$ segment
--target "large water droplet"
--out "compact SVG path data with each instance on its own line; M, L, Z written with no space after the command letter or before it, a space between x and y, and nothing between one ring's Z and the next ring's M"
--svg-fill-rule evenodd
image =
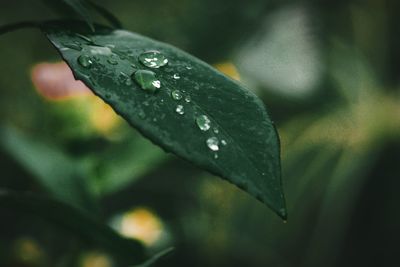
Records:
M174 100L180 100L184 97L183 96L181 92L182 91L176 90L175 90L171 92L171 95Z
M207 139L206 143L209 149L213 151L219 151L219 140L215 137L211 137Z
M196 118L196 123L198 126L200 130L205 131L209 130L211 126L211 122L207 116L205 115L201 115Z
M156 74L154 72L147 70L139 70L134 73L133 77L143 90L150 92L156 92L161 86L161 82L156 78Z
M183 115L184 113L184 107L182 105L178 105L175 110L178 114Z
M86 68L90 68L93 63L92 59L88 56L86 55L82 55L78 57L78 62L82 67Z
M142 53L139 57L139 61L144 65L151 68L159 68L165 66L167 63L168 65L168 60L161 52L157 51L149 51Z

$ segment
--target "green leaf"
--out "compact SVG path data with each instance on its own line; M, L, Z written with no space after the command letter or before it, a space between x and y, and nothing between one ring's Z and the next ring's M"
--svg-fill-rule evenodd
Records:
M198 59L170 45L153 40L137 34L121 30L114 30L98 25L94 34L87 30L80 22L50 22L41 26L44 32L71 68L76 78L82 81L141 133L166 151L171 152L233 183L268 205L282 217L286 218L286 212L281 180L279 139L275 128L261 100L244 87ZM138 58L144 51L159 50L169 61L167 65L156 69L144 66ZM199 130L196 119L205 114L210 120L211 128L206 131ZM219 140L219 151L212 151L207 145L207 140L213 141L212 136ZM184 98L177 100L170 96L175 92L182 94ZM147 79L155 78L155 84ZM211 144L209 144L214 150L218 147ZM185 97L190 97L191 101L185 101ZM149 71L155 72L154 78ZM159 80L161 88L157 90ZM135 76L141 84L136 83ZM142 72L134 74L138 69Z
M81 209L95 213L98 209L93 196L90 191L83 171L78 164L53 145L43 142L39 139L30 137L25 135L11 127L0 127L0 147L6 151L25 168L36 177L39 183L57 199Z
M0 209L9 209L20 212L33 214L54 224L54 225L70 231L72 233L77 235L87 242L89 242L109 252L118 262L120 266L124 266L141 263L145 258L143 246L138 241L131 239L126 239L122 237L107 226L98 222L86 214L63 203L53 199L45 198L26 193L18 193L6 191L0 191Z
M96 177L98 180L96 183L98 192L102 195L109 195L138 180L144 175L164 163L168 158L163 151L149 142L145 139L139 136L131 135L129 140L125 140L120 143L115 144L101 153L96 155L95 162Z
M109 11L105 8L98 4L92 1L88 1L88 2L93 9L94 9L108 21L113 27L118 28L122 28L122 24L117 17L116 17Z

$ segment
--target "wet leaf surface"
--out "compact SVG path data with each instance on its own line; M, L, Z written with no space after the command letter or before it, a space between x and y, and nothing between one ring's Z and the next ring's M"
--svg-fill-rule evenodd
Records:
M222 177L241 188L272 208L276 213L285 218L286 212L281 180L279 139L275 128L267 113L264 105L260 99L247 89L200 60L172 46L137 34L122 30L114 30L96 25L96 32L92 33L80 22L50 22L42 26L42 30L57 49L73 71L75 78L82 81L141 133L166 151L171 152L213 173ZM209 125L202 125L205 121Z

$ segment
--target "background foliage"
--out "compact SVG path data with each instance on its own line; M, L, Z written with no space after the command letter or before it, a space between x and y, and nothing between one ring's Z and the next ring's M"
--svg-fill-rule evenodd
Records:
M30 78L30 70L34 64L44 61L58 61L59 57L42 35L31 29L0 36L1 63L0 68L0 111L1 121L0 142L1 188L16 191L27 191L69 202L86 209L124 235L142 240L150 254L171 246L176 246L174 253L159 261L156 266L385 266L397 266L396 257L400 235L400 215L396 206L398 202L400 117L399 82L400 41L397 20L400 11L398 2L393 0L343 1L250 1L200 0L108 1L97 1L119 17L127 29L173 44L216 66L231 75L236 75L235 67L242 82L254 90L264 100L281 133L284 183L289 211L289 221L285 224L264 206L234 187L158 149L113 115L102 102L88 96L59 101L46 100L35 91ZM45 218L15 209L1 208L0 245L1 266L112 266L104 246ZM38 20L58 17L39 2L33 6L29 0L2 3L0 25L23 20Z

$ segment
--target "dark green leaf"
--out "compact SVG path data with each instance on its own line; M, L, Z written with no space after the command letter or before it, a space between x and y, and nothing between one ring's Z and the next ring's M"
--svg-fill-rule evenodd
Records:
M89 3L85 0L42 0L45 4L52 8L62 15L67 15L71 13L77 14L80 18L84 19L93 31L94 27L92 18L90 12L90 8Z
M145 258L143 246L135 240L123 238L108 227L98 222L86 214L63 203L52 199L41 197L26 193L17 193L6 191L0 191L0 209L8 209L14 211L16 210L20 212L33 214L52 223L56 226L61 227L79 236L86 241L103 249L110 253L118 262L122 266L137 264L144 261Z
M117 28L121 28L122 26L121 22L109 11L105 8L98 4L92 1L86 0L42 0L44 3L59 13L64 16L66 15L70 16L76 15L82 19L84 19L93 31L94 30L94 26L92 17L90 12L92 9L96 11L108 21L113 27Z
M145 136L164 149L190 161L201 167L230 181L268 205L282 217L287 217L281 183L279 139L275 128L268 116L263 103L253 93L200 60L172 46L127 31L113 30L98 25L95 33L88 32L80 22L51 22L43 25L43 30L71 68L76 78L83 81L87 85L100 97L112 106L114 110ZM141 54L150 50L160 51L170 61L167 65L158 69L145 67L138 59ZM195 119L202 115L207 115L211 122L211 128L206 131L199 130ZM219 151L211 151L205 141L216 136L219 141ZM161 82L161 88L157 91L158 84L142 80L151 77L149 70L153 71L157 80ZM183 95L182 99L176 100L170 96L175 89ZM140 86L130 77L135 77L144 83ZM133 75L138 69L147 71ZM186 96L190 96L191 102L184 101ZM174 74L182 78L174 78ZM227 145L221 144L223 139ZM145 91L142 87L150 89Z
M116 17L109 11L105 8L92 1L88 1L88 2L91 6L94 9L108 21L113 27L118 28L122 28L122 24L117 17Z
M60 200L76 207L82 209L95 213L97 209L93 196L90 191L83 171L80 166L56 147L48 143L44 143L40 139L28 137L11 127L0 127L0 146L19 162L23 166L35 176L40 184L55 197Z

